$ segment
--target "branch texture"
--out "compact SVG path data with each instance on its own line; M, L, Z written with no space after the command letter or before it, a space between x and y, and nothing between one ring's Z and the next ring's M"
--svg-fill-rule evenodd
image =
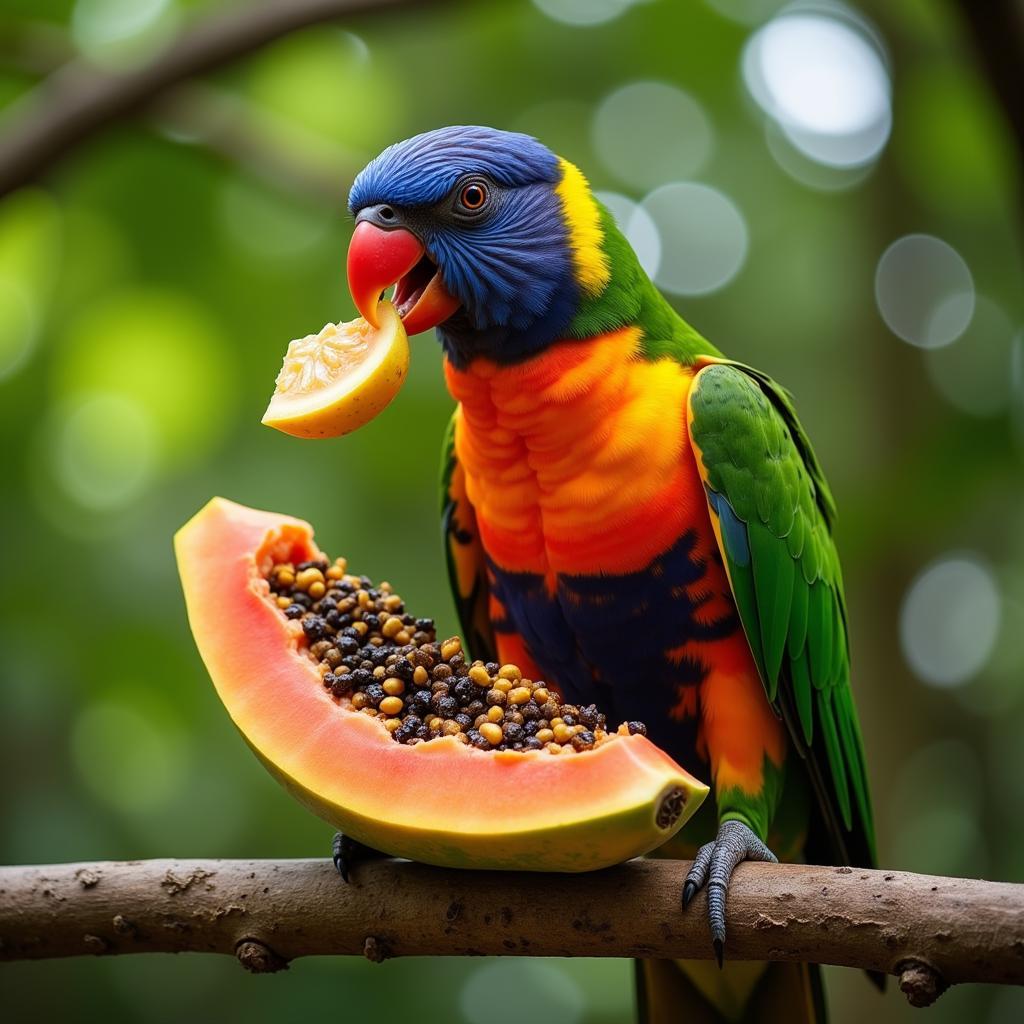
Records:
M329 861L157 860L0 868L0 961L94 954L200 951L235 955L248 970L273 971L304 955L357 954L376 960L408 955L487 955L711 958L703 893L684 914L679 899L687 862L643 860L587 875L511 874L444 870L408 862L381 860L358 864L352 885L341 883ZM728 897L728 958L819 962L896 974L909 1000L920 1006L932 1001L950 984L965 982L1024 984L1024 885L846 868L742 863L736 872Z
M140 110L168 89L189 78L214 70L295 30L341 17L387 10L409 5L412 0L278 0L257 6L244 4L221 16L204 21L178 39L150 63L134 71L121 74L105 73L80 60L73 61L54 73L11 108L0 136L0 196L38 178L69 150L111 122Z

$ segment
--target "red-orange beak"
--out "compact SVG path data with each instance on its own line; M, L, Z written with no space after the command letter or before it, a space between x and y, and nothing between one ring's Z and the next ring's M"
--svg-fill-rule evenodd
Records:
M460 302L445 289L436 266L427 254L422 243L407 229L399 227L384 229L369 221L362 221L357 224L350 243L347 260L347 272L350 291L356 306L362 316L375 327L379 326L377 308L384 291L392 285L396 286L393 301L409 336L420 333L445 321L459 308Z

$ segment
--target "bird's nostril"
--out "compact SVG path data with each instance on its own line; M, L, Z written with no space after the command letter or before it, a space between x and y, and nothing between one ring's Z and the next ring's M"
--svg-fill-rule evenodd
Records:
M382 228L398 227L402 224L402 219L397 209L390 204L383 203L365 206L356 213L356 223L368 222Z

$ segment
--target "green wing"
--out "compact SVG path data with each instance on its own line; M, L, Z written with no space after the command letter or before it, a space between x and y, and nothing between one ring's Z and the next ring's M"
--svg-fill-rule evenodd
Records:
M784 720L808 768L832 857L864 867L874 863L874 833L862 742L851 690L846 612L840 566L831 531L836 513L833 498L788 394L764 374L743 365L715 361L699 371L690 390L688 414L689 429L739 614L769 700Z
M473 657L489 661L495 660L496 645L488 611L489 590L485 557L478 535L475 513L466 495L464 475L455 453L455 432L458 410L455 411L446 430L442 451L441 470L441 500L442 528L450 584L464 639Z

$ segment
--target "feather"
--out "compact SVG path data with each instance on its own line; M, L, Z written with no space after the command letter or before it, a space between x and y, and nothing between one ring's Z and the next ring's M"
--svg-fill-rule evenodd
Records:
M833 779L835 792L845 827L848 831L852 829L851 807L844 756L837 730L832 701L832 692L827 690L819 693L817 701L819 721L821 725L828 759Z
M802 651L796 657L791 659L791 678L796 709L798 714L802 734L807 747L811 746L814 737L813 714L813 687L810 677L806 653Z
M849 683L849 651L841 573L830 531L835 514L831 493L786 392L757 370L709 358L691 386L687 421L712 515L718 516L720 541L741 622L772 705L785 720L796 748L802 753L817 805L812 835L829 846L814 855L834 857L834 863L874 864L873 830L862 743ZM745 527L745 546L735 525Z
M748 525L755 588L767 679L769 700L774 701L776 688L788 631L794 579L794 563L785 547L761 523Z

